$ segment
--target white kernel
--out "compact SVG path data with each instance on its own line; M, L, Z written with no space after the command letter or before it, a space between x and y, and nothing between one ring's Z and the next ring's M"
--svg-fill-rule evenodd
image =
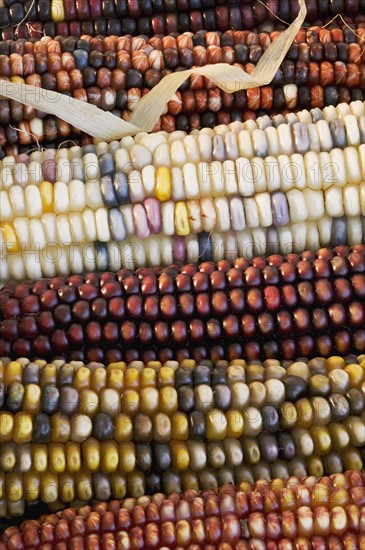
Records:
M96 210L95 215L95 219L97 235L97 239L101 242L107 242L111 239L108 221L108 210L104 207Z
M32 184L25 187L25 197L27 212L28 217L32 217L39 218L42 214L42 209L43 211L41 197L38 187Z
M86 190L85 185L83 181L74 179L70 182L68 186L69 196L69 207L71 212L81 212L86 206Z
M94 210L103 206L103 202L100 185L100 181L95 179L86 181L85 186L85 192L86 206Z
M199 198L200 194L196 165L192 163L187 163L183 168L183 176L184 180L185 194L187 199L192 199Z

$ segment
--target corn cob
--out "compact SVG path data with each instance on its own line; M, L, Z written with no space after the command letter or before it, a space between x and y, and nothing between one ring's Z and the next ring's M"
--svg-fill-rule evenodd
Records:
M344 474L324 477L277 479L271 482L242 483L236 487L225 486L218 490L210 488L200 492L194 489L179 495L175 492L169 495L159 494L126 499L65 510L49 516L44 516L38 521L26 521L20 527L10 526L3 534L0 540L0 550L11 550L28 547L41 548L46 544L48 548L66 549L86 546L90 548L147 548L164 550L170 548L236 550L284 548L290 550L297 548L342 548L346 550L363 547L364 541L362 522L364 498L364 474L349 471Z
M345 360L339 357L332 357L327 360L317 358L307 363L294 362L284 367L276 360L266 361L263 365L236 360L229 365L225 363L196 365L194 361L160 363L150 363L112 364L106 368L98 365L67 364L61 361L50 364L3 361L2 368L1 441L3 449L1 465L3 471L24 474L29 471L44 472L48 469L55 475L80 472L82 465L94 473L99 467L104 474L118 470L128 474L135 466L146 473L154 462L162 473L172 467L181 473L190 467L195 471L203 471L206 465L217 470L226 465L237 468L244 458L246 464L253 467L263 460L276 468L278 457L290 465L295 457L305 460L309 475L338 472L345 468L362 468L362 459L358 450L365 447L364 419L365 397L358 388L365 381L365 363L363 358ZM125 453L138 457L131 462L125 458Z
M317 475L339 473L346 469L362 469L364 397L357 387L364 384L364 356L355 359L335 357L326 360L317 358L307 363L300 361L281 366L278 361L270 360L261 365L235 361L230 365L222 361L215 367L208 363L197 365L192 361L146 364L113 364L108 366L53 363L4 362L2 370L5 388L5 410L1 413L2 487L0 513L18 513L24 506L23 498L32 502L38 500L58 506L75 499L104 498L152 494L161 490L169 492L195 488L297 475ZM19 401L22 386L24 394L23 402ZM159 391L160 398L158 402L154 394ZM223 429L224 417L228 425Z
M218 46L208 46L209 56L200 48L198 56L194 56L192 50L185 47L179 52L176 48L178 39L166 36L167 68L160 50L154 49L149 56L162 71L148 68L148 57L144 51L133 49L132 60L126 50L102 53L94 50L90 54L91 65L88 66L88 51L90 44L86 39L79 41L79 47L72 58L70 51L61 53L61 47L58 41L49 40L40 44L35 55L25 54L23 59L17 52L1 58L0 76L17 80L24 78L26 83L40 85L45 88L69 94L112 112L117 116L128 119L139 100L171 69L178 69L179 56L184 67L222 61L231 63L238 62L249 72L253 71L255 60L260 57L262 48L257 48L252 61L247 62L240 52L236 57L233 48L225 47L225 57ZM314 62L310 61L308 54L310 46L305 43L306 51L302 49L302 61L298 56L298 61L287 59L278 72L271 86L229 94L209 85L202 77L194 77L175 94L156 127L167 131L192 129L250 117L260 109L264 111L326 106L363 98L365 75L361 61L363 54L360 43L349 43L350 52L347 51L347 65L342 61L319 61L321 44L313 43ZM0 137L0 143L30 143L34 141L65 139L78 133L67 124L52 117L39 118L35 110L13 101L2 100L0 120L5 126ZM116 37L106 40L107 47L128 47L123 37L116 45ZM137 38L132 46L142 45L146 40ZM99 67L104 54L108 67ZM190 36L182 35L181 43L191 40ZM332 47L332 52L337 52L336 43L331 43ZM48 47L49 59L44 53ZM329 57L331 49L327 48Z
M147 35L189 32L195 33L203 29L214 31L252 29L268 22L272 24L277 23L276 15L281 14L281 18L287 21L295 20L299 10L298 1L282 2L272 1L267 3L271 13L259 1L234 5L210 5L208 10L185 7L182 14L173 1L164 7L162 2L107 2L82 0L77 2L58 0L37 0L37 2L17 3L13 4L6 2L0 10L0 20L3 40L15 37L25 38L43 30L46 35L71 35L78 36L83 33L90 34L142 34ZM334 2L318 2L310 0L307 2L307 22L325 21L339 13L346 14L348 22L352 19L362 21L360 6L364 0L350 0ZM183 5L189 4L184 0Z
M363 126L365 116L345 115L343 120L318 120L316 124L281 124L276 128L242 130L236 133L220 126L216 133L186 136L178 135L168 142L165 136L145 136L123 139L120 145L116 142L57 151L47 150L43 153L34 153L18 165L13 157L4 159L2 169L2 187L0 203L2 247L1 280L81 273L86 270L117 270L122 267L167 265L176 261L218 260L228 255L250 257L254 254L281 253L328 245L355 244L363 241L365 206L364 162Z
M226 259L233 261L237 256L249 259L258 256L282 253L297 253L307 248L318 249L318 243L334 246L341 245L347 242L352 245L359 241L359 234L364 242L364 216L361 220L351 217L346 217L331 219L327 217L317 223L312 221L298 224L290 224L285 227L259 228L237 232L216 233L208 234L203 232L198 235L167 237L163 235L153 235L145 239L128 238L122 243L112 242L105 243L98 241L78 245L50 244L41 249L25 250L2 257L0 265L1 283L10 280L36 280L42 277L66 276L73 273L78 274L93 271L129 269L145 267L155 268L161 265L167 266L174 262L182 263L187 262L218 261Z
M309 252L300 256L270 257L270 268L260 259L254 259L251 267L243 258L234 262L204 263L198 267L190 264L184 267L172 266L166 269L132 271L125 268L116 274L78 276L5 286L1 292L2 312L0 356L51 357L60 353L72 359L110 361L143 357L148 359L183 357L187 348L189 356L200 356L202 344L209 343L211 356L231 357L244 356L250 359L278 356L289 358L297 356L329 355L336 350L341 353L364 351L364 246L360 245L351 250L343 246L334 251L320 250L316 256ZM344 268L337 272L337 262ZM262 279L266 283L260 289Z

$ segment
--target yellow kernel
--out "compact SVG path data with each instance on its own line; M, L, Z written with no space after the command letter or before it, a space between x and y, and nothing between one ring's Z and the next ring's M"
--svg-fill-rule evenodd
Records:
M113 368L109 370L108 371L108 380L107 387L115 390L120 391L123 389L124 385L124 373L122 369L118 368Z
M19 412L14 415L14 420L13 439L14 443L18 444L27 443L31 441L32 437L32 433L33 425L32 416L29 414L23 412Z
M82 448L83 466L91 472L95 472L99 469L100 461L100 443L96 438L92 437L82 443Z
M160 411L168 415L178 410L178 397L176 389L170 386L165 386L160 389Z
M58 476L48 472L41 475L41 499L44 503L49 504L54 502L58 500Z
M105 368L96 368L94 372L92 373L91 380L90 388L97 393L99 393L102 389L106 387L106 381L107 373Z
M65 471L66 467L66 459L63 445L58 443L49 443L49 469L53 474L59 474Z
M42 181L39 186L39 190L41 198L43 212L45 213L49 212L53 212L54 196L54 187L51 183L47 181Z
M81 449L79 443L71 442L66 443L66 457L67 471L71 473L75 473L80 471L81 467Z
M12 443L6 443L1 446L0 463L0 467L2 471L7 472L13 471L15 467L17 461L16 452L16 446Z
M62 443L66 443L70 439L71 431L71 425L70 420L67 416L60 413L56 413L51 416L52 433L51 440L54 442Z
M185 470L189 468L190 463L190 459L189 452L187 446L185 442L177 441L171 441L171 452L172 464L173 468L175 468L179 471Z
M156 372L154 369L150 367L146 367L141 373L141 388L150 387L156 387Z
M25 473L23 477L23 485L24 497L26 501L33 502L39 499L40 489L40 475L34 471L30 471Z
M129 367L125 370L124 375L124 384L125 388L132 389L139 389L140 383L140 375L138 369L137 369L133 367Z
M302 398L297 401L295 405L297 410L297 426L303 428L308 428L313 425L314 420L314 416L313 411L310 400L306 398Z
M163 366L158 372L158 387L169 386L169 385L174 386L175 380L175 373L172 367Z
M170 170L165 167L158 167L156 170L156 180L155 193L156 197L160 202L164 202L170 200L172 191L172 187Z
M139 393L132 389L127 389L123 391L121 398L121 408L123 412L131 416L135 415L139 412L140 408L140 402Z
M10 76L10 81L16 83L25 84L25 81L23 77L19 76L12 76L11 78Z
M48 467L48 448L46 444L33 444L32 447L32 461L33 467L36 472L45 472Z
M364 381L365 379L365 371L360 365L356 364L351 364L346 366L344 370L348 373L350 380L350 384L351 388L359 388Z
M51 385L55 385L57 380L57 370L55 365L51 364L46 364L45 366L41 368L40 375L40 385L43 386L48 384Z
M114 433L114 438L117 442L130 441L133 436L133 426L132 422L131 417L127 415L122 413L117 416L115 420Z
M177 440L187 440L189 435L189 423L187 415L184 412L178 411L172 415L171 420L171 435L172 439Z
M158 390L154 387L146 387L141 389L141 412L146 414L151 415L158 411L159 405L159 394Z
M239 438L243 435L244 431L244 418L240 411L231 410L226 412L227 424L227 437Z
M5 223L5 222L0 225L0 231L2 232L5 248L7 253L12 254L19 252L19 244L18 240L14 226L10 223Z
M93 418L97 414L99 407L99 398L96 392L89 389L83 389L80 394L80 398L79 409L80 414Z
M20 473L11 473L7 474L5 488L7 501L8 500L11 502L17 502L23 498L23 477Z
M51 7L51 13L52 21L56 23L57 23L61 22L65 20L65 16L64 5L63 0L52 0Z
M346 365L345 361L342 357L338 356L332 356L327 359L326 360L326 367L328 371L331 371L335 369L344 369Z
M59 484L60 498L61 502L66 503L72 502L76 498L75 487L75 483L73 477L67 473L62 473L59 478Z
M92 477L89 473L81 472L77 474L76 473L75 478L76 484L77 498L81 500L86 501L90 500L93 496Z
M309 475L317 477L322 477L324 474L324 469L322 460L319 456L315 455L311 455L313 456L308 457L306 461L307 470Z
M185 202L179 201L175 203L175 224L176 234L180 236L188 236L190 233L190 228L188 215L188 211Z
M12 415L7 412L2 411L1 413L0 411L0 441L1 443L9 441L12 439L13 429L14 424L13 417Z
M23 411L30 412L34 413L39 412L40 408L41 394L41 389L39 385L35 384L27 384L24 389Z
M119 444L119 471L126 474L134 472L136 465L136 455L135 446L133 442L124 442Z
M4 382L5 386L7 386L14 382L21 382L22 380L22 367L20 363L16 361L10 361L4 370Z
M101 443L101 453L100 468L103 473L112 473L116 471L118 467L119 460L118 451L118 444L114 441L105 441Z
M117 499L123 499L126 495L126 479L125 475L118 473L120 472L114 472L110 477L110 482L111 484L113 497Z
M212 409L207 413L206 422L206 436L208 440L218 441L223 440L227 437L227 420L225 414L220 410L216 409Z

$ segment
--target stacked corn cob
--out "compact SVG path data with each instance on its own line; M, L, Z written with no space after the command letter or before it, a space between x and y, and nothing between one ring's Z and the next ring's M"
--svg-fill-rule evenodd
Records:
M197 364L193 361L142 364L138 362L110 364L107 368L97 363L87 365L57 361L47 364L43 361L29 362L25 359L1 362L1 455L0 514L12 513L20 515L25 502L68 503L76 500L122 498L126 495L134 497L163 491L168 493L235 483L308 475L318 476L362 469L365 446L364 417L365 413L365 393L360 390L365 380L365 356L345 360L340 357L281 363L275 360L251 364L241 361Z
M17 163L14 157L5 157L1 164L0 194L1 238L2 249L1 280L81 273L86 270L117 270L123 267L168 265L176 261L220 260L230 254L235 258L275 252L284 253L331 244L355 244L364 240L365 190L365 119L363 102L354 102L323 110L304 111L289 117L287 124L282 117L271 120L267 117L189 134L178 132L168 135L162 132L152 135L141 134L116 142L40 152L20 156Z
M43 35L79 36L83 34L104 35L143 34L149 36L156 34L180 33L190 31L195 33L203 30L216 31L251 29L276 23L278 16L285 21L293 20L298 16L299 6L297 0L266 0L266 6L258 0L242 2L235 0L226 5L223 0L164 0L120 0L110 1L38 0L32 2L21 0L15 3L11 0L5 0L0 10L0 19L3 40L18 38L39 37ZM364 0L307 0L307 23L329 20L339 13L345 15L349 21L365 20L360 11L365 7Z
M0 77L58 91L86 101L125 119L129 118L138 101L170 71L222 62L241 65L247 72L251 72L269 44L279 36L278 32L260 34L237 32L220 36L216 33L209 33L205 36L185 34L176 37L154 37L147 42L145 37L129 38L125 37L93 38L54 40L46 38L33 44L22 41L4 43L4 55L0 55ZM318 27L297 35L297 42L291 49L271 85L230 94L216 88L202 76L191 77L172 98L155 128L169 131L186 130L255 117L257 113L309 108L317 108L363 98L365 78L364 28L356 28L356 35L337 28L325 32ZM0 145L22 144L27 146L34 142L80 139L80 132L54 117L48 116L14 101L1 100L0 122L4 125L0 133Z
M94 274L41 280L35 283L23 283L3 287L1 298L0 356L53 357L59 354L69 358L92 361L142 360L180 358L194 354L198 360L207 357L247 357L251 359L280 356L291 359L299 355L312 357L316 354L327 356L336 351L341 354L364 351L365 342L364 319L365 310L364 245L359 245L352 250L342 246L333 251L325 249L316 254L290 255L286 258L271 256L266 262L258 257L250 265L244 260L215 264L211 262L156 270L140 269L135 271L124 269L117 273Z

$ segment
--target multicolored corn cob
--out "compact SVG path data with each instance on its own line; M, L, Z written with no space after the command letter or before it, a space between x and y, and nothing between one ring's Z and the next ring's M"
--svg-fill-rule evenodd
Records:
M158 358L163 361L175 357L206 358L207 353L214 357L259 359L265 357L327 356L337 351L341 354L363 352L365 344L364 311L365 278L364 271L364 244L351 248L339 247L333 251L326 249L287 257L273 256L267 260L255 258L250 266L246 260L240 259L232 263L226 261L157 269L122 270L117 273L94 274L41 280L35 283L8 284L1 292L0 356L50 358L61 354L70 359L109 362L142 358L146 361ZM205 344L209 345L209 352L204 348Z
M39 37L43 34L52 36L59 35L65 36L69 35L78 36L82 34L147 35L189 32L195 33L204 29L208 31L218 31L250 29L278 23L278 17L284 20L280 25L294 20L298 14L299 8L297 0L288 1L284 0L269 0L266 5L258 0L245 2L234 1L225 6L222 0L207 2L208 6L204 6L202 2L194 0L167 1L157 0L130 1L120 0L116 1L86 0L38 0L31 3L22 1L15 3L5 0L0 12L0 19L3 40L18 38ZM307 12L306 23L323 22L330 20L334 15L341 14L346 16L348 22L363 21L362 11L364 0L306 0Z
M247 72L251 72L269 43L278 37L278 33L254 35L254 33L240 33L224 35L219 42L217 33L209 33L205 41L209 46L194 46L194 38L187 34L176 37L152 38L147 42L143 36L130 39L124 37L94 38L55 40L46 38L34 44L20 41L20 46L4 43L9 54L0 56L0 77L58 91L88 102L128 120L139 100L169 72L218 62L239 63ZM258 112L276 112L301 108L317 108L363 98L363 89L365 84L363 28L359 28L356 36L348 37L349 43L338 43L344 32L333 33L333 42L312 41L327 38L316 33L300 35L270 86L229 94L218 89L202 76L195 76L189 79L172 98L155 128L168 131L193 129L252 117ZM80 132L63 122L16 102L1 99L0 121L4 126L0 134L0 145L60 140L78 136Z
M363 467L365 395L360 389L365 381L365 360L362 356L357 359L350 357L346 361L340 357L283 363L271 359L263 364L241 361L197 364L193 361L158 363L114 363L107 367L94 363L87 365L57 361L53 363L4 360L0 365L2 400L0 443L2 447L0 462L3 492L0 496L4 501L0 513L5 514L9 503L41 500L47 504L71 502L76 498L119 498L163 491L168 492L280 477L333 474L349 469L359 470ZM31 498L27 498L32 482L34 486Z
M181 494L173 493L168 496L160 493L153 496L143 496L78 508L71 508L57 514L42 517L39 521L26 521L19 527L9 527L0 538L0 550L13 550L26 547L39 548L46 544L48 548L62 550L81 547L98 548L140 549L144 548L164 550L170 548L236 550L284 548L290 550L297 548L309 549L314 547L350 550L363 547L365 540L362 526L364 505L364 474L349 471L344 474L318 478L314 477L276 479L271 482L242 483L236 487L226 486L218 490L209 488L201 492L190 490Z
M356 102L323 110L304 111L290 118L287 124L282 117L265 117L244 124L238 123L187 135L182 133L146 135L142 134L115 142L34 153L17 163L14 157L7 157L1 162L0 200L2 251L1 280L81 273L86 270L118 270L122 267L167 265L174 262L223 259L227 250L236 257L274 252L283 253L332 244L362 243L365 211L365 126L364 103Z

